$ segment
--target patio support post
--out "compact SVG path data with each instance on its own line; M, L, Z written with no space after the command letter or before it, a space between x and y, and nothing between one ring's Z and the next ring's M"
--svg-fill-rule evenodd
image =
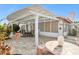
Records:
M51 19L50 21L50 33L51 31Z
M30 25L30 22L28 22L28 29L29 33L31 29Z
M36 15L35 20L35 39L36 49L38 46L38 17L40 16Z
M64 40L64 35L63 37L64 32L63 31L63 25L64 27L63 22L62 20L59 20L58 25L58 34L59 32L58 39L58 44L59 46L63 46Z
M26 23L25 25L25 32L26 30Z
M44 33L45 31L45 18L44 20Z
M64 34L63 31L63 25L64 27L63 22L62 20L59 20L58 25L58 31L59 35L63 35Z

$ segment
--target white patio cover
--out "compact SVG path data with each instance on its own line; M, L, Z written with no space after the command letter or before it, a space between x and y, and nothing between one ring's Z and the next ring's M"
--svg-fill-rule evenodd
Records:
M49 12L38 5L32 5L32 6L19 10L7 16L7 19L12 23L13 22L17 22L17 23L21 22L19 23L25 22L25 23L30 20L30 21L34 21L35 23L35 39L36 47L38 47L38 20L44 19L47 20L49 19L54 20L58 20L55 16L55 15Z

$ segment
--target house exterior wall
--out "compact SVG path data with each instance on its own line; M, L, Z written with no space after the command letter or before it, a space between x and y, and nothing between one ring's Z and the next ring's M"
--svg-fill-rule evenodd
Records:
M48 37L57 37L58 36L58 21L45 21L45 22L39 22L39 33L40 35L48 36ZM63 21L64 24L63 24L63 28L65 29L63 31L64 36L67 36L70 28L70 23L67 22L66 21ZM33 23L31 28L32 30L35 30L35 24ZM51 26L50 26L51 25ZM50 27L51 27L51 28ZM51 29L51 30L50 30Z
M45 22L39 22L39 33L40 35L48 36L48 37L57 37L58 36L58 21L45 21ZM65 23L63 25L64 30L63 30L64 36L67 36L68 33L68 31L70 27L69 27L69 23L66 22L66 21L63 21ZM31 30L35 30L35 24L34 23L31 23ZM52 30L50 31L50 29ZM50 23L51 23L51 24ZM50 26L51 25L51 26ZM51 28L50 27L51 27Z
M58 37L58 33L50 32L44 32L40 31L40 35L50 37Z

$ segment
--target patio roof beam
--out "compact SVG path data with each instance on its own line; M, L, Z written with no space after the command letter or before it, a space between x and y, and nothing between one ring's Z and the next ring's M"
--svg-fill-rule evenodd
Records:
M44 22L44 26L43 24L44 28L44 33L45 31L45 19Z
M49 23L50 21L50 33L51 31L52 27L51 29L52 25L51 27L52 23L50 19Z
M36 18L35 17L34 15L33 17L27 18L17 21L18 20L12 21L10 22L25 22L29 21Z
M37 14L40 16L51 19L60 20L54 17L56 16L53 17L51 16L43 15L43 14L32 11L28 11L31 12L31 13L36 15Z

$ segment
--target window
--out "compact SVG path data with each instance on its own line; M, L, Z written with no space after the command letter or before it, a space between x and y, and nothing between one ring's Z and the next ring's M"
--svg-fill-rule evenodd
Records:
M40 31L44 31L44 22L40 23L39 24L39 29Z
M58 31L58 21L52 21L51 24L51 31L57 33Z
M50 21L46 22L45 23L45 32L50 32Z

